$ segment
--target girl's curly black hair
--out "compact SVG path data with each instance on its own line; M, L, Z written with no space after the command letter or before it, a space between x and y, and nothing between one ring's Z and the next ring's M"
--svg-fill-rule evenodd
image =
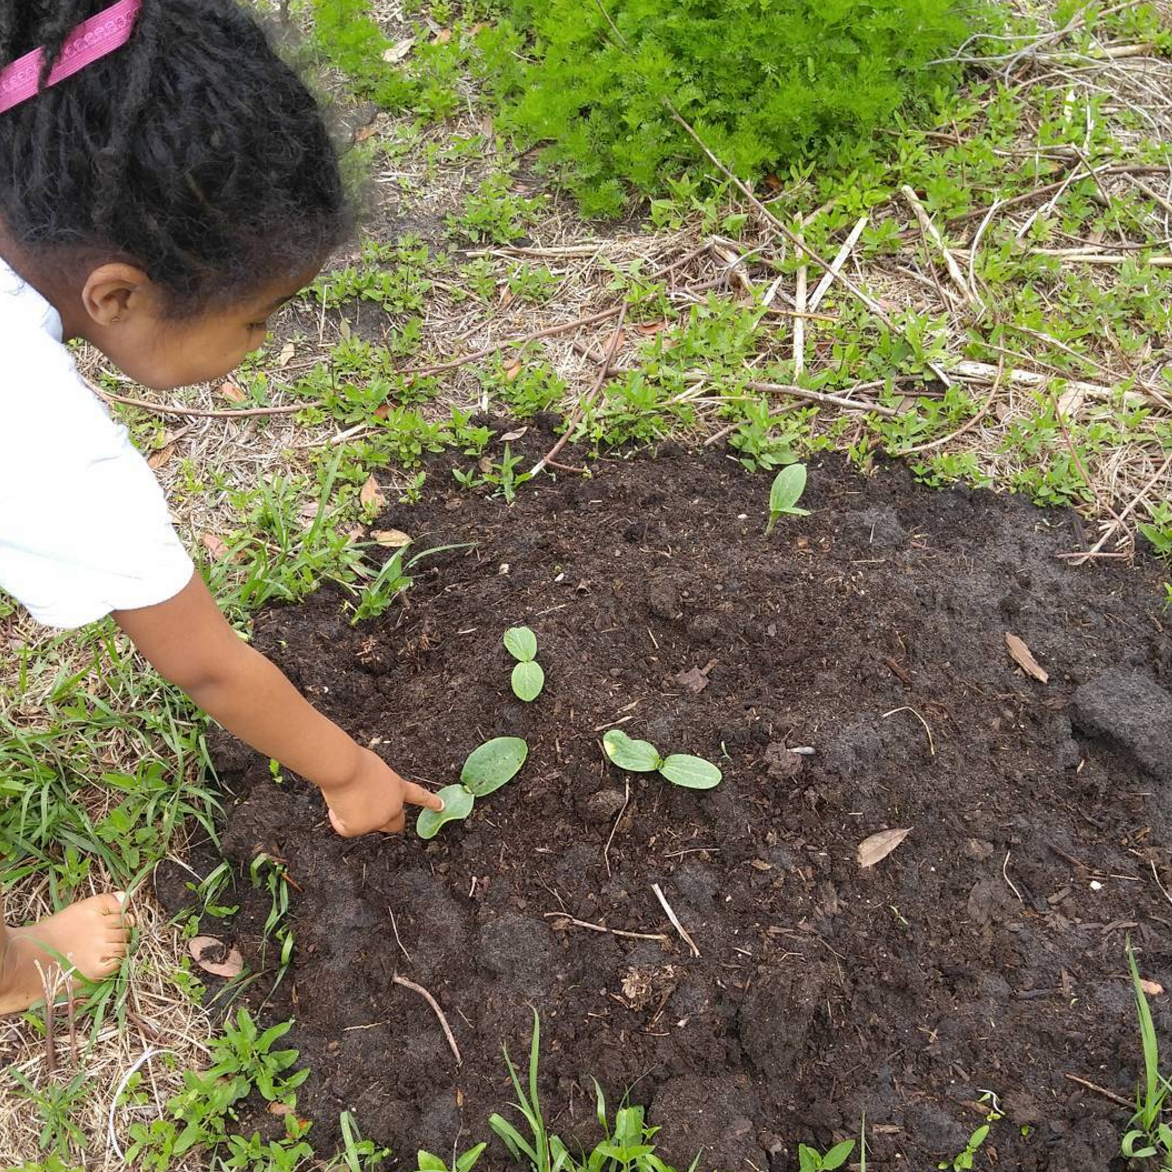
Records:
M258 21L232 0L145 0L128 45L0 117L0 228L33 263L63 268L118 259L133 261L168 293L174 316L191 316L216 303L231 304L321 261L351 230L351 216L335 148L320 109L302 80L279 58ZM109 6L112 0L0 0L0 67L43 45L52 62L72 28Z

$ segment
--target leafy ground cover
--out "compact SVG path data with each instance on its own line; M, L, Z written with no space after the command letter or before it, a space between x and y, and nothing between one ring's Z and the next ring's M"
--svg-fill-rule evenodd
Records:
M246 635L258 606L304 599L326 578L339 583L352 618L385 615L405 588L431 573L410 548L395 560L383 510L430 500L453 485L508 503L604 454L669 438L727 454L748 472L769 472L837 450L868 475L894 454L926 485L984 484L1078 510L1061 552L1089 572L1129 561L1137 550L1172 551L1168 280L1172 279L1167 12L1154 5L1021 7L1002 37L962 48L968 83L928 129L898 123L879 132L888 145L846 174L815 162L781 172L745 193L712 161L618 224L587 223L502 132L481 92L479 42L500 12L438 3L408 13L321 2L316 52L333 66L355 157L375 178L369 236L286 315L271 345L233 382L160 404L87 358L87 368L146 448L208 573ZM214 825L223 795L209 766L204 727L182 700L143 671L108 627L55 639L12 612L0 616L7 654L0 669L0 752L6 885L14 914L32 918L59 900L114 884L134 886L140 921L134 964L76 1015L78 1066L47 1045L44 1013L2 1023L0 1043L10 1081L0 1099L0 1162L75 1161L87 1137L89 1167L122 1167L109 1138L109 1109L121 1087L120 1145L176 1094L213 1118L217 1109L182 1074L221 1060L224 1014L261 985L254 971L223 990L189 953L187 918L172 928L150 895L150 878L163 858L192 865L184 844ZM273 857L227 884L227 870L209 864L188 875L215 921L257 888L274 938L264 988L286 971L287 913L299 896ZM572 444L535 453L526 443L552 417L567 421ZM347 1167L374 1157L356 1119L338 1133ZM238 1168L295 1166L301 1155L236 1151ZM518 421L504 443L479 414L487 409ZM195 1144L169 1166L206 1166L208 1153ZM427 460L454 454L456 476ZM392 66L404 86L382 93ZM157 1052L122 1086L147 1051Z

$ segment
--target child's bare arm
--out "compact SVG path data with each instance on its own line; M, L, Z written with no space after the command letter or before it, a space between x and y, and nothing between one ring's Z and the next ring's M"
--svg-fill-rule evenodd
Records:
M142 609L114 613L115 620L160 674L184 690L197 705L243 741L318 785L326 798L335 830L350 837L378 830L397 833L404 828L404 803L442 809L442 803L428 791L398 776L377 755L359 746L351 737L311 706L269 660L241 640L227 623L198 574L180 594L166 603Z

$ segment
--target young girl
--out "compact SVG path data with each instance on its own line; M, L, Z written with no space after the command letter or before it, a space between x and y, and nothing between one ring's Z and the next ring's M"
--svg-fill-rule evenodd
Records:
M318 107L302 83L278 58L253 18L227 0L58 0L0 0L0 585L42 623L68 629L111 615L148 661L237 737L321 787L335 830L347 836L404 828L404 802L442 809L434 795L401 777L310 706L273 665L232 632L178 540L154 475L79 376L64 342L84 338L136 381L159 390L221 378L266 339L267 319L311 280L351 226L337 159ZM0 1012L22 1011L42 995L41 972L63 959L86 979L103 979L119 969L129 938L117 894L83 900L34 925L0 929Z

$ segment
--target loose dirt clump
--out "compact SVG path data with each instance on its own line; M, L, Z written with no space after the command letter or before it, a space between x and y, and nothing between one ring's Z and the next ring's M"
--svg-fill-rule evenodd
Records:
M980 492L927 493L894 467L865 480L833 460L811 468L806 520L786 518L765 538L769 484L720 454L687 455L668 449L658 459L602 462L591 477L544 478L524 488L512 508L454 490L379 519L427 546L476 543L428 562L408 597L380 621L351 627L337 590L259 616L256 640L326 711L405 774L447 785L475 745L496 734L525 736L532 754L520 777L427 845L416 839L343 841L329 833L319 795L293 778L275 785L266 764L223 751L224 772L238 800L229 812L223 848L243 873L235 943L258 965L269 896L248 890L247 865L259 849L288 860L296 959L267 1013L297 1017L291 1040L313 1072L300 1097L322 1151L334 1140L339 1110L354 1110L363 1132L405 1154L487 1134L486 1117L511 1099L500 1048L523 1054L535 1006L543 1019L545 1104L563 1137L596 1138L590 1078L649 1107L666 1157L686 1166L701 1146L707 1167L793 1169L798 1140L823 1145L856 1133L865 1109L874 1167L924 1169L956 1155L984 1119L983 1092L993 1090L1004 1113L984 1151L1001 1168L1071 1172L1110 1168L1128 1112L1065 1077L1074 1074L1129 1099L1140 1057L1124 949L1130 936L1146 978L1172 988L1171 907L1152 875L1169 879L1168 713L1172 649L1156 566L1098 562L1076 571L1055 556L1075 546L1072 518ZM622 775L604 760L599 738L615 724L662 747L719 761L726 780L706 794L675 789L658 775ZM513 699L502 632L521 623L536 631L548 684L535 705ZM397 973L430 989L445 1010L465 1059L460 1070L429 1007L391 979ZM858 844L889 827L912 832L875 867L859 867ZM1023 639L1050 681L1030 679L1009 656L1007 633ZM696 957L670 923L651 886L657 883L700 953ZM1172 1026L1164 994L1152 999L1159 1029Z

